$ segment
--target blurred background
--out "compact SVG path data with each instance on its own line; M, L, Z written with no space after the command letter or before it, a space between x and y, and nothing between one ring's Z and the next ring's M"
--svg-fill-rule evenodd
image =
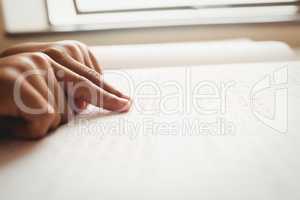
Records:
M195 42L241 38L246 38L259 41L267 41L272 40L285 42L298 52L300 47L300 28L299 23L300 19L299 4L298 0L221 0L217 1L205 0L155 0L151 1L141 0L112 0L108 1L100 0L28 0L24 1L16 0L1 0L0 37L0 50L17 43L29 41L52 41L69 39L74 40L79 40L90 45L109 45L132 44L190 42Z

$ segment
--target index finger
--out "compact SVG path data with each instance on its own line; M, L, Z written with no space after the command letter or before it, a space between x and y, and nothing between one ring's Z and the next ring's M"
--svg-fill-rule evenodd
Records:
M53 67L57 77L59 81L64 83L64 89L68 94L70 96L75 99L82 99L93 105L112 111L121 112L125 112L129 110L131 103L128 99L122 98L110 93L99 87L95 84L86 78L78 74L63 66L51 59L51 64Z
M53 48L45 51L45 53L51 57L54 61L66 67L77 74L78 74L86 78L98 86L102 88L108 92L113 94L119 97L127 99L130 99L130 97L124 94L105 82L101 76L101 74L94 70L89 68L81 63L77 61L66 55L58 49L53 49Z

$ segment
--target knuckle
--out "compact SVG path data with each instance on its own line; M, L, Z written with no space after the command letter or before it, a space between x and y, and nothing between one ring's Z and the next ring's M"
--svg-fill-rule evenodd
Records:
M89 68L88 69L87 67L86 72L88 75L94 77L92 78L100 79L100 74L93 69Z
M80 52L82 48L83 49L86 48L84 44L78 41L74 40L68 40L63 42L63 47L68 50L72 52Z
M66 42L62 45L65 50L71 52L77 52L79 50L77 44L74 42Z
M87 49L87 47L84 43L77 41L75 41L75 43L78 47L83 49Z
M7 57L4 63L6 67L18 71L21 73L32 70L36 70L38 65L38 64L35 59L37 58L34 58L31 56L35 54L33 53L24 53L16 55L15 55L11 57Z
M28 54L34 59L46 59L45 53L44 55L42 52L33 52Z
M84 44L76 40L64 40L66 41L62 41L66 44L79 45L80 45Z
M20 75L19 71L14 68L10 67L3 67L5 68L0 68L0 73L1 79L2 81L10 83L15 81L19 76L20 78L19 74Z
M30 57L28 57L32 54L30 53L21 53L23 54L16 55L12 58L15 62L14 61L14 65L19 65L17 66L23 65L27 65L25 66L32 65L33 63Z
M77 50L76 45L72 43L67 43L63 45L64 47L65 48L71 51Z
M64 57L66 53L64 52L63 48L62 48L58 46L54 46L52 47L46 48L43 52L47 55L51 57L55 57L60 58Z
M15 69L10 67L2 67L4 68L0 68L0 74L4 76L14 76L15 77L18 73L19 72Z
M49 64L49 59L47 55L41 52L33 52L35 53L31 53L30 56L35 63L40 64Z
M41 70L45 70L49 69L50 64L48 59L47 58L43 53L38 52L35 52L31 53L27 53L21 54L15 58L14 63L14 68L19 69L19 70L21 73L30 74L34 72L36 74L38 74L42 72Z

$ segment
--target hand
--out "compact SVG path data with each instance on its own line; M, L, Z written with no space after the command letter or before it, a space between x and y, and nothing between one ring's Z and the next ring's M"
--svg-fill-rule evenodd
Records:
M5 130L16 136L26 138L34 139L43 137L51 130L56 129L59 125L68 121L74 114L74 108L71 103L77 99L82 99L83 101L108 110L119 112L125 112L129 110L130 106L130 101L128 97L104 82L99 73L67 58L56 49L45 49L46 54L37 52L33 53L25 53L4 57L0 59L0 89L1 93L0 100L0 113L1 119L8 123L1 123L0 134ZM48 55L60 60L62 64L58 63ZM12 121L18 124L11 124Z
M11 47L7 49L0 54L0 57L3 57L20 53L31 52L46 52L50 49L53 49L58 51L65 56L68 60L72 60L73 62L77 62L83 65L92 69L101 74L102 74L102 70L101 66L99 62L92 52L89 49L86 45L80 42L71 40L64 40L66 41L48 42L38 42L40 43L35 42L19 44ZM60 63L64 61L57 59L56 58L56 62Z
M99 83L98 78L94 78L95 76L99 77L102 73L102 68L97 59L94 55L89 49L86 45L80 42L71 40L67 40L63 41L51 42L29 43L25 43L14 46L7 49L0 54L0 57L3 57L16 54L30 52L42 52L46 54L58 63L83 76L91 80L95 84L99 86L100 82ZM104 82L103 88L109 90L114 90L121 98L129 99L129 97L117 91L105 83ZM85 109L88 103L77 99L77 106Z

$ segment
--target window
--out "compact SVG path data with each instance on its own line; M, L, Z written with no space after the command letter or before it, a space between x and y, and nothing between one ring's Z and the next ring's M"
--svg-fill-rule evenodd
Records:
M297 2L297 0L220 0L216 1L210 0L108 0L110 1L102 0L75 0L75 2L77 9L80 13L103 12L110 12L135 11L144 10L167 9L178 9L182 8L191 9L195 9L213 7L217 7L224 6L222 7L243 6L259 6L274 5L293 4Z
M286 21L300 21L299 6L299 0L220 0L216 1L210 0L108 0L47 0L49 21L53 27L64 29L70 28L84 30L124 28L141 27L166 26L175 26L207 24L249 23L281 22Z

